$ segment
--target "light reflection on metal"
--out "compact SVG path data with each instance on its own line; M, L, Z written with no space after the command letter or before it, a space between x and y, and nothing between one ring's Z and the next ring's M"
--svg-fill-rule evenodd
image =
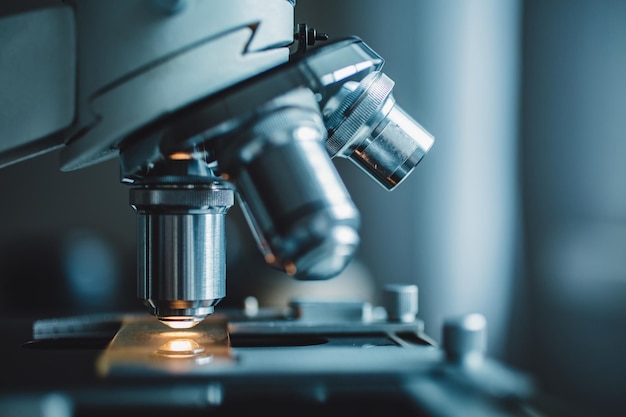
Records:
M156 353L167 357L176 358L186 358L200 355L205 352L205 349L192 339L172 339L167 342L158 349Z
M207 366L215 367L228 366L233 362L230 349L230 342L226 320L218 315L203 320L192 330L173 330L160 324L158 320L151 316L141 317L132 316L124 319L119 331L97 361L97 371L102 376L106 376L133 373L138 374L152 374L156 373L173 374L192 373Z
M183 316L175 317L166 316L162 317L159 317L159 321L164 324L173 329L188 329L194 327L201 322L204 317L188 316Z

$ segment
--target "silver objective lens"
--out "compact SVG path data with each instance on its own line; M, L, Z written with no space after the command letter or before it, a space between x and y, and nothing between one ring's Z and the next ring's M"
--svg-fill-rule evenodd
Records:
M331 157L340 156L348 158L385 188L390 191L402 182L430 149L434 141L433 137L398 106L391 92L395 82L379 70L367 75L360 83L352 82L345 83L340 93L325 108L325 122L328 129L328 136L326 147Z
M207 184L180 187L161 185L130 189L130 203L137 212L138 294L153 315L172 328L187 328L192 327L214 311L214 306L226 295L225 282L225 214L234 202L234 192L221 184Z
M358 229L360 221L359 214L324 147L326 131L317 103L311 90L302 87L275 99L255 119L225 143L218 160L223 166L225 176L236 185L242 208L267 263L271 264L300 279L327 279L339 274L350 261L359 243Z

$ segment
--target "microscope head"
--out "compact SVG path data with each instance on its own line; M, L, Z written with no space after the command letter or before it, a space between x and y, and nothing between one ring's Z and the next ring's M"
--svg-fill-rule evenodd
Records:
M387 190L393 190L413 169L432 146L434 138L399 107L392 96L393 81L382 72L383 59L357 37L312 44L327 37L304 25L294 26L294 0L163 1L135 2L78 1L62 10L76 18L62 20L73 26L77 68L76 114L63 139L62 170L71 171L119 156L121 181L130 185L130 204L137 212L138 294L153 315L172 328L190 328L211 313L226 293L225 216L232 205L239 204L266 263L298 279L315 280L332 278L344 270L359 246L360 215L331 160L335 156L349 159Z

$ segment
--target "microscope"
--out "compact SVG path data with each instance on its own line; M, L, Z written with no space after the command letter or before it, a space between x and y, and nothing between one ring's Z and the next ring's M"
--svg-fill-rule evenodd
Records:
M493 364L484 357L485 323L480 314L451 321L444 330L443 351L425 333L417 314L417 288L413 285L387 285L383 311L365 303L294 300L289 311L260 311L250 304L242 311L220 311L219 302L226 297L226 216L232 205L239 205L265 262L297 280L328 280L343 272L359 248L360 215L331 159L346 158L386 190L394 190L432 148L434 137L401 108L393 97L394 82L382 70L384 60L359 37L333 39L312 27L294 22L295 0L134 0L113 2L101 0L43 1L5 3L0 8L2 92L0 99L0 167L60 148L62 172L73 171L117 157L121 182L129 186L129 203L137 215L137 294L148 309L150 319L125 316L74 317L34 321L29 339L20 351L1 355L27 365L10 387L14 395L0 398L3 416L22 415L33 403L64 417L145 411L152 416L176 411L223 414L244 413L277 405L276 415L315 415L349 409L366 415L394 408L398 415L461 416L469 404L483 416L528 416L518 403L526 402L531 393L526 380ZM71 354L60 373L49 353L69 347ZM93 341L100 341L103 352L94 356ZM84 370L93 367L98 375L85 376Z
M396 104L392 92L395 83L382 72L383 59L357 37L330 42L319 49L309 50L325 36L304 24L294 27L294 1L154 1L119 2L87 1L36 10L6 18L5 26L20 25L20 19L44 20L57 31L53 44L66 56L58 55L56 74L66 84L58 87L58 101L68 101L64 109L50 107L51 117L64 118L71 123L61 127L63 134L48 131L43 139L32 137L32 131L11 122L2 136L12 138L0 155L4 164L63 145L61 169L68 172L114 157L119 158L121 181L130 186L130 205L137 211L138 294L152 315L172 328L189 328L214 312L215 307L226 295L225 215L237 199L266 263L300 280L319 280L334 277L348 265L359 243L359 213L330 159L336 157L348 158L386 189L394 189L413 169L433 145L433 137ZM38 35L5 29L15 45L39 42Z

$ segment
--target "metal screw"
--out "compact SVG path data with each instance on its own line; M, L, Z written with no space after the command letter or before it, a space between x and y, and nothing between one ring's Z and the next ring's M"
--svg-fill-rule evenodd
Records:
M316 41L325 41L329 39L329 35L327 33L319 32L314 28L309 28L307 24L302 23L297 25L297 30L294 35L294 39L299 42L298 43L297 53L302 53L306 52L307 46L313 46Z

